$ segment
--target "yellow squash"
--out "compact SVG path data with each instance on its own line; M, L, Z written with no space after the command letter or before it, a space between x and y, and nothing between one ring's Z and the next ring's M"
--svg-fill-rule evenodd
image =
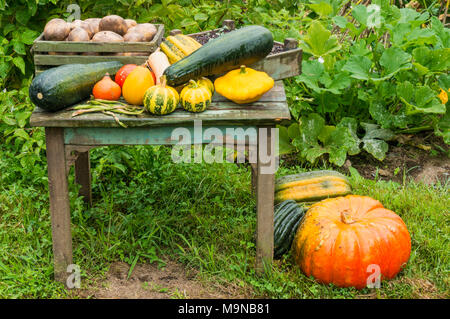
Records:
M202 46L201 44L194 39L188 36L182 34L178 34L174 36L168 36L165 41L163 41L160 45L161 50L166 54L168 58L170 63L172 64L180 60L186 56L190 54Z
M197 80L198 85L202 86L206 86L211 92L212 96L214 93L214 85L212 81L208 78L206 77L202 77Z
M143 104L144 95L148 88L149 88L155 84L151 73L148 68L141 66L136 66L127 77L124 82L122 89L122 94L125 100L130 104L139 105Z
M232 70L223 76L216 79L214 83L215 90L220 94L232 101L239 104L242 104L254 102L260 99L262 95L271 89L274 85L274 81L266 72L257 71L242 65L240 69Z
M211 103L211 97L212 95L210 90L205 86L199 85L195 80L190 80L188 85L183 88L180 95L181 104L184 109L190 112L203 112Z

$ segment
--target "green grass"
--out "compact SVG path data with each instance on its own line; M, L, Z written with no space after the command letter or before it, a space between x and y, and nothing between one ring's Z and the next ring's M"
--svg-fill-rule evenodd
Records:
M407 267L392 281L384 282L378 291L367 289L344 289L319 284L304 276L294 264L289 254L276 261L271 271L262 276L256 275L253 268L255 257L254 231L256 224L255 202L250 185L250 169L232 164L172 164L168 147L103 147L92 151L92 163L94 208L87 209L77 194L72 171L69 181L71 203L74 261L82 269L82 287L86 287L94 280L101 280L111 263L120 260L129 264L157 262L161 264L166 256L198 271L199 280L240 286L255 297L282 298L353 298L377 296L381 298L448 298L449 270L449 216L450 198L447 185L428 186L414 183L399 184L391 182L365 180L356 175L350 177L355 193L374 197L401 216L407 225L412 237L412 252ZM53 281L52 251L47 182L45 163L36 163L34 167L22 168L8 147L0 145L0 298L62 298L72 296L60 284ZM298 167L287 168L282 165L277 175L283 175L304 170Z

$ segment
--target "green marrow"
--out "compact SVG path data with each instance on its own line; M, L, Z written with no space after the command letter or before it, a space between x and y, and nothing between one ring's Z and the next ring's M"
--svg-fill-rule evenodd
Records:
M109 62L103 62L84 64L68 64L52 68L43 72L34 78L29 88L29 95L32 102L37 106L47 111L57 111L88 98L92 92L95 83L102 79L106 72L112 76L124 65L117 61L111 61Z
M306 208L292 200L286 200L275 206L274 219L274 257L279 258L283 254L287 252L290 248L297 229L307 210Z
M219 75L228 71L239 68L242 64L249 66L265 57L271 52L273 45L273 36L269 30L261 26L251 25L224 34L215 39L210 40L204 45L189 55L173 64L164 71L168 84L172 86L178 86L187 82L191 79L198 78L202 76Z

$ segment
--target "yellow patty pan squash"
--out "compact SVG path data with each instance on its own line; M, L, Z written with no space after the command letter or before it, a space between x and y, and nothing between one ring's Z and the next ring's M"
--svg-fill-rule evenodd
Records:
M242 65L240 69L232 70L223 76L216 79L214 83L214 86L217 92L228 99L238 104L242 104L254 102L260 99L263 94L264 94L272 88L274 84L274 80L265 72L257 71Z

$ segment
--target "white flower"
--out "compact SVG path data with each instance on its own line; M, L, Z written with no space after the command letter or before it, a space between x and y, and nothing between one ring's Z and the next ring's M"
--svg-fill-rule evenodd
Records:
M323 57L319 57L318 60L318 62L323 64L324 62L324 61Z

